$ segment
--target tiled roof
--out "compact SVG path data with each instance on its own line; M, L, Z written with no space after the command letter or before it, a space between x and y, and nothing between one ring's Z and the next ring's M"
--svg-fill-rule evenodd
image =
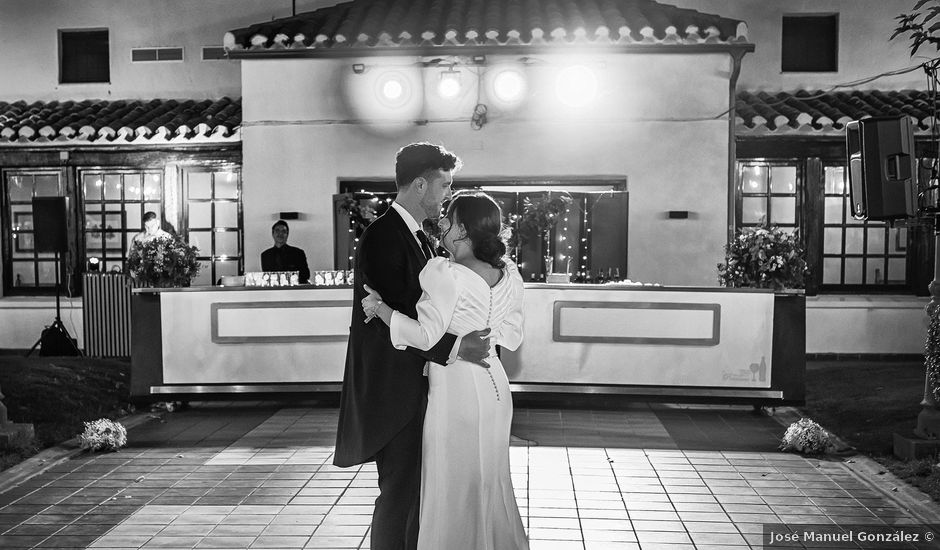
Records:
M658 44L723 44L747 42L747 27L744 22L647 0L355 0L290 17L260 23L226 33L224 43L226 49L256 51L355 48L367 50L378 48L511 45Z
M907 114L913 119L915 132L927 132L933 124L933 113L929 93L922 91L911 90L895 91L866 91L824 92L800 90L795 92L738 92L736 104L736 135L827 134L843 133L846 122L872 116L893 116Z
M240 141L241 99L222 98L217 100L141 100L107 101L102 100L0 103L0 145L21 144L31 145L54 144L148 144L187 144L233 142Z

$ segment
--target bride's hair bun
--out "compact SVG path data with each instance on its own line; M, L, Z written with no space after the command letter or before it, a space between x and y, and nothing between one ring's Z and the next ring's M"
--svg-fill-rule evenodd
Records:
M506 232L503 228L501 210L499 206L493 198L482 192L461 192L456 193L448 207L446 215L452 222L456 220L463 224L469 238L472 243L474 256L478 259L500 269L506 266L504 259L507 250L506 241Z
M506 254L507 249L506 244L499 235L486 235L477 240L473 240L473 246L474 256L479 259L488 263L494 267L501 268L505 267L505 262L503 259Z

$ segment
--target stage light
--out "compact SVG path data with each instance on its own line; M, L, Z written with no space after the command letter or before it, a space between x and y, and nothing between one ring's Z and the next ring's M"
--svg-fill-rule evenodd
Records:
M448 69L440 73L440 80L438 84L438 91L441 96L445 98L452 98L458 95L461 89L460 72L452 69Z
M564 104L571 107L581 107L591 102L597 94L597 80L594 71L584 65L574 65L563 69L559 74L556 80L556 93L559 100Z
M524 94L526 87L526 83L522 74L517 69L508 69L502 71L494 78L493 85L494 92L497 98L501 101L509 103L518 101Z
M397 108L406 104L411 98L411 87L405 76L397 71L388 71L376 80L376 94L379 102L388 107Z
M403 87L399 81L395 80L390 80L385 82L382 88L382 93L385 98L393 101L399 99L403 92Z

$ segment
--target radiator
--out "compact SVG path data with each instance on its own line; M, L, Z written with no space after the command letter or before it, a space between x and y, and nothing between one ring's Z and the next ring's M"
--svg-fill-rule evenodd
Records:
M93 357L129 357L131 353L131 289L135 286L130 278L122 274L100 273L85 273L83 277L83 310L85 355Z

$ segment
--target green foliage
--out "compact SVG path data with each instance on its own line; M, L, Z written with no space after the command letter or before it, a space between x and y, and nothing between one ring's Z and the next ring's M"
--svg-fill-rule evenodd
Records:
M925 44L931 44L940 52L940 37L938 33L940 29L940 19L937 19L940 14L940 0L918 0L909 13L902 13L894 18L898 21L890 40L906 34L910 41L911 57Z
M925 363L927 375L932 393L935 400L940 404L940 308L930 314L930 319L927 336L925 342Z
M722 286L733 287L771 288L777 290L799 288L804 288L808 271L805 259L805 254L796 231L791 233L782 230L773 225L754 228L742 228L732 242L725 246L725 263L718 263L718 280Z
M532 231L540 235L550 230L555 226L572 204L572 198L566 194L554 194L550 192L545 196L534 199L528 197L524 198L524 208L521 220L521 227L523 231Z
M193 278L197 276L201 267L197 259L198 251L197 247L189 245L179 237L175 236L162 237L162 236L143 241L136 241L131 249L127 264L131 276L138 282L147 286L156 287L184 287L189 286Z

